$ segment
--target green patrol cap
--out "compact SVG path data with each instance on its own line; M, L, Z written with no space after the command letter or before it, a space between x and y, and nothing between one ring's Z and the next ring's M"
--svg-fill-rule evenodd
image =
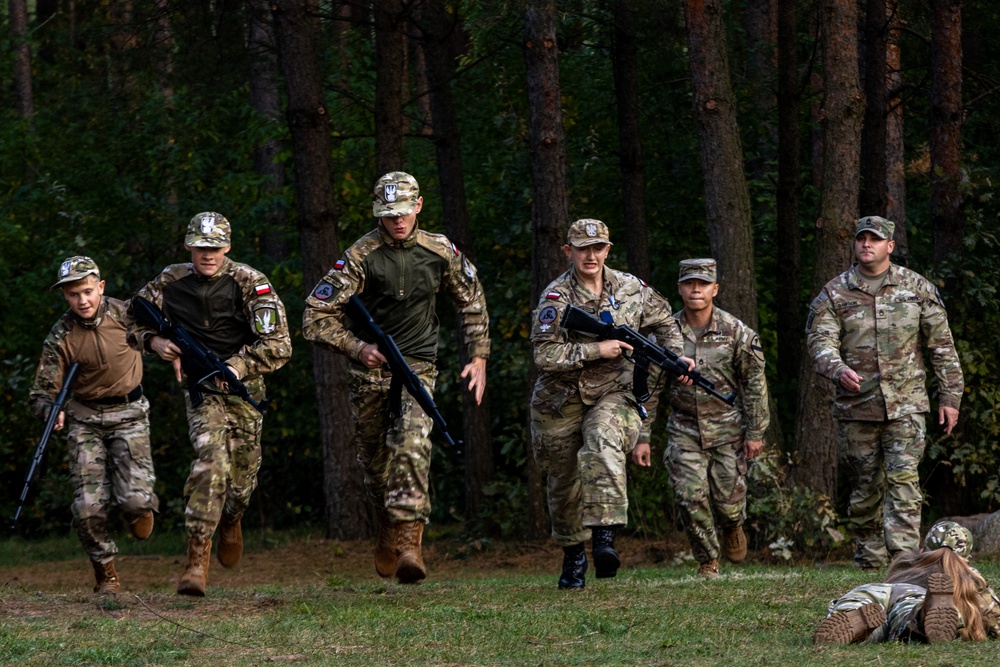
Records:
M880 216L868 216L859 219L856 224L855 236L864 231L868 231L883 239L892 239L895 227L895 223Z
M73 256L65 260L60 266L58 272L58 280L52 285L50 289L54 289L59 286L79 280L89 275L93 275L100 281L100 271L95 261L89 257L85 256Z
M607 225L600 220L592 219L579 219L570 225L567 235L567 243L572 246L580 248L600 243L612 245Z
M228 220L220 214L215 212L203 212L194 216L189 222L187 233L185 237L185 245L190 247L213 248L223 248L231 245L231 226Z
M973 546L973 536L968 529L953 521L940 521L931 527L924 539L924 549L929 552L944 547L949 547L957 554L967 560L971 557Z
M419 197L419 185L413 176L405 172L395 171L386 174L376 181L373 191L373 217L397 217L412 214L416 208Z
M682 260L679 264L679 272L678 283L696 279L711 283L717 282L716 260L709 258L699 258Z

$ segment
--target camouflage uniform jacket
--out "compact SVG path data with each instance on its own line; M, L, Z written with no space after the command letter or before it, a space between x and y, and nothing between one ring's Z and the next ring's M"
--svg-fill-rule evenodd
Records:
M762 440L769 423L769 412L765 374L765 361L758 335L739 319L717 307L713 307L711 318L701 337L696 339L695 334L689 326L683 309L673 316L683 337L694 342L696 369L706 377L716 383L716 388L722 395L735 391L737 395L736 405L731 406L695 386L687 386L677 382L671 382L669 398L671 409L667 428L669 433L683 435L700 444L703 450L741 440Z
M34 383L29 393L31 410L39 417L44 418L61 388L65 372L74 361L80 364L72 389L73 397L83 401L125 396L139 385L142 379L141 355L128 347L125 341L125 302L109 297L104 297L94 318L84 321L69 309L51 329L43 344L43 350Z
M248 265L231 261L226 257L215 275L208 277L198 274L191 263L170 265L137 293L161 308L168 319L186 329L198 342L212 350L243 379L255 377L276 370L286 363L292 354L291 342L284 306L265 275ZM143 350L154 331L140 326L128 312L128 342L134 349Z
M861 392L851 394L838 385L834 413L837 419L867 421L895 420L909 414L929 412L929 400L925 385L926 373L921 346L921 338L929 349L939 388L941 406L959 409L964 385L963 376L943 303L937 290L927 279L908 269L891 264L882 287L877 294L871 295L855 264L852 268L830 281L812 302L806 328L808 348L818 373L837 382L840 373L849 367L862 377Z
M352 295L358 295L380 328L392 337L405 356L431 362L436 361L438 330L435 295L444 287L454 303L460 319L463 341L470 357L488 358L490 353L489 320L484 293L473 264L443 235L430 233L416 227L408 238L396 241L379 226L355 242L335 264L307 298L303 319L303 335L307 339L330 347L357 361L366 341L361 330L352 329L350 319L344 314L344 306Z
M541 398L556 410L572 395L578 394L585 405L592 405L611 392L624 392L631 396L634 365L623 355L612 359L600 358L598 340L584 334L563 329L560 323L566 307L571 304L598 317L601 312L610 312L615 325L626 325L646 335L654 334L656 343L681 355L681 339L670 315L670 305L657 291L635 276L605 267L602 293L596 296L578 280L572 267L546 288L533 314L531 340L534 345L534 360L539 370L534 390L533 402L537 404ZM659 392L653 390L653 397L644 405L650 416L643 423L639 437L639 442L648 442L651 425L655 420ZM654 378L656 373L651 373L650 383Z

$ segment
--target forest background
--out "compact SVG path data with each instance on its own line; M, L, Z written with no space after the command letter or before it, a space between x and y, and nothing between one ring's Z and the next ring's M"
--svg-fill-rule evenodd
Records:
M249 522L273 528L308 523L339 539L366 537L372 530L350 441L343 358L311 348L300 335L303 299L349 243L372 228L370 187L379 174L399 168L417 176L425 202L420 225L446 234L474 260L488 297L493 343L487 400L478 410L462 397L453 310L441 303L441 370L435 398L465 445L449 449L437 437L432 470L434 523L463 523L469 538L539 536L547 532L541 477L529 454L530 316L542 287L566 268L561 249L569 222L584 217L603 219L612 229L610 265L646 278L678 307L675 268L686 257L713 256L720 262L720 305L761 332L774 413L765 457L751 467L750 522L753 547L820 556L845 543L842 481L838 481L830 384L803 361L803 327L809 302L822 284L849 266L855 218L881 214L898 222L896 260L935 280L946 302L967 382L959 428L947 439L931 420L922 472L927 502L923 518L991 511L1000 506L998 431L1000 324L997 179L1000 126L1000 7L988 0L568 0L564 1L328 0L10 0L0 12L0 193L0 485L0 512L11 515L42 428L26 407L42 339L67 305L49 286L64 257L85 253L100 263L108 294L124 299L168 264L189 259L181 245L187 222L197 211L218 210L234 224L233 258L266 272L286 306L293 336L294 359L267 379L271 408L264 425L264 463ZM145 387L149 397L162 523L182 523L182 488L191 457L180 389L161 360L147 357ZM660 535L674 524L673 500L659 457L666 442L662 423L654 429L654 467L630 470L630 529ZM66 530L71 493L58 437L18 529L28 536Z

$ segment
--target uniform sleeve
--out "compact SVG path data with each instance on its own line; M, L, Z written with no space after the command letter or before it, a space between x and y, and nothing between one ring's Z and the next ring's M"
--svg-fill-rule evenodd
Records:
M762 440L770 421L765 369L765 359L758 334L745 325L739 332L734 357L734 365L739 379L746 430L744 437L748 440Z
M455 305L460 322L463 341L470 359L476 357L488 358L490 354L489 319L484 292L474 265L465 255L452 245L452 251L444 283L445 288Z
M254 271L241 277L245 313L256 339L252 344L243 346L239 352L225 361L236 373L241 378L255 376L271 372L281 367L290 359L292 352L291 341L285 309L282 302L267 278L261 273Z
M841 357L840 350L840 322L832 307L831 299L825 289L811 304L805 331L807 348L814 361L816 372L834 381L847 366Z
M670 303L653 288L646 286L644 290L643 320L640 332L654 337L656 343L679 356L683 354L683 340L677 320L672 316ZM639 442L649 442L651 438L651 430L657 416L659 403L672 378L656 366L651 364L649 369L648 386L651 391L650 398L642 405L648 414L640 426Z
M136 321L133 306L133 299L129 299L124 318L124 322L126 329L126 341L129 346L140 352L148 352L147 340L156 334L153 329L143 326ZM166 272L161 274L141 288L135 295L146 299L162 310L163 306L163 291L168 281Z
M600 359L599 342L570 342L569 332L561 327L560 323L568 303L564 295L560 295L556 298L548 298L554 291L542 297L532 316L532 332L531 337L534 353L534 362L540 370L548 372L562 372L581 369L586 362Z
M352 359L359 360L361 351L366 343L349 331L345 324L346 316L344 308L352 295L361 293L364 289L364 272L359 262L349 253L334 264L333 268L325 275L306 299L306 305L303 315L303 336L314 343L325 346L340 352Z
M62 386L65 371L69 364L64 355L63 350L51 334L44 342L42 352L33 384L29 393L29 407L38 418L44 420L49 416L49 412Z
M964 389L964 379L945 309L937 290L933 289L932 295L926 295L922 302L920 322L921 331L930 353L932 366L938 381L939 393L939 402L941 406L959 409Z

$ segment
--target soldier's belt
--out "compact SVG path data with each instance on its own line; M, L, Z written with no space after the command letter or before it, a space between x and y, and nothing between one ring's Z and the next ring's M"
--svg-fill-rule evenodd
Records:
M116 396L93 399L82 399L78 397L74 397L75 400L84 404L93 405L100 405L104 406L111 405L119 405L133 402L140 399L143 395L142 385L140 384L125 396Z

